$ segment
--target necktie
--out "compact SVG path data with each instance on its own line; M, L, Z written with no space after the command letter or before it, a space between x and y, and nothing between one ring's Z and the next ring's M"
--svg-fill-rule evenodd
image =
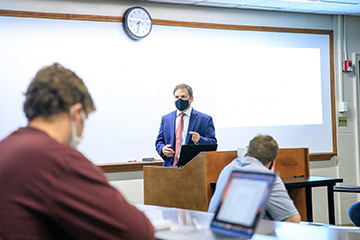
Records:
M180 114L180 119L177 126L176 131L175 148L175 153L174 157L173 166L176 166L178 161L178 157L181 144L182 137L183 131L183 127L184 123L183 118L185 114L183 113Z

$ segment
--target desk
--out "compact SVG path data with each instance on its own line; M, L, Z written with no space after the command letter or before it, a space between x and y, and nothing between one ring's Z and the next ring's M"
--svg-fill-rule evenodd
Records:
M334 192L333 188L336 183L343 182L344 179L309 176L311 177L303 177L293 178L295 177L287 178L282 178L283 181L287 189L298 188L306 188L306 202L307 222L313 222L312 197L312 188L315 187L326 186L327 188L328 201L329 223L335 225L334 201Z
M330 225L322 226L315 226L275 221L261 220L255 234L251 240L302 240L307 239L326 240L353 239L360 239L360 232L358 229L352 228L345 229ZM157 221L170 220L171 222L171 232L183 231L195 231L195 227L190 223L195 220L205 229L209 229L210 224L214 215L203 211L187 210L175 208L160 207L148 205L136 205L153 223ZM168 232L164 231L159 231L154 234L157 239L180 239L175 237L169 237ZM187 216L189 217L182 222L183 216ZM233 238L234 240L239 238Z
M360 187L358 186L336 186L332 189L334 189L334 192L341 192L356 193L360 193Z

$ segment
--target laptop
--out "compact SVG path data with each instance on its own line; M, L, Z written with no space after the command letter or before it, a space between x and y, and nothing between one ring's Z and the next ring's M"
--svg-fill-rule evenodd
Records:
M216 144L197 144L199 145L193 144L189 144L187 145L182 145L180 151L180 155L179 160L177 164L178 167L183 167L197 155L201 152L212 151L216 151L218 145Z
M276 174L269 172L269 173L246 171L237 171L233 171L226 186L223 191L221 199L216 212L212 220L209 228L197 230L194 228L190 230L177 231L157 232L155 237L158 239L209 239L213 240L224 239L250 239L254 234L259 222L263 216L265 207L275 179Z

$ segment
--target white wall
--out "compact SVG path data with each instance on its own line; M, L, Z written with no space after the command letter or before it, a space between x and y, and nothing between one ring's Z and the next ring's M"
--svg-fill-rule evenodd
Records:
M344 185L359 185L359 125L359 104L358 85L359 81L354 73L343 73L344 101L349 102L349 111L344 113L338 113L338 117L348 117L348 127L338 127L338 166L336 170L338 175L337 176L344 179ZM346 17L347 33L347 50L348 60L356 61L352 57L353 52L354 53L360 54L360 43L359 45L360 35L359 31L360 25L360 17ZM341 211L340 215L342 223L350 222L347 215L348 208L358 200L358 194L345 193L341 194L337 194L341 204L342 205L337 209ZM325 172L326 168L318 170ZM335 54L335 58L337 58L338 51ZM337 86L337 93L338 91L338 84ZM358 64L356 64L358 69Z
M153 19L161 19L218 23L231 24L265 26L300 28L323 29L334 30L335 48L335 60L339 51L336 49L337 25L336 16L292 13L245 10L235 9L212 8L196 6L175 5L128 1L112 1L108 0L98 1L35 0L0 0L0 9L53 12L62 13L94 14L116 16L121 16L129 6L140 5L148 9ZM354 73L344 74L344 98L349 104L349 111L337 115L348 117L348 127L338 127L338 157L329 161L311 162L311 175L331 177L339 177L344 179L344 185L359 185L358 123L358 100L356 78ZM107 174L112 184L118 188L131 202L142 203L143 195L142 177L137 173L130 172L116 175ZM353 53L360 53L360 17L347 17L347 30L348 52L349 56ZM349 225L350 221L347 216L347 210L349 206L357 201L357 194L336 194L336 223ZM314 214L314 221L327 223L327 201L325 188L315 188L313 192ZM337 65L335 61L335 75L337 79ZM338 83L336 79L336 94L338 95Z

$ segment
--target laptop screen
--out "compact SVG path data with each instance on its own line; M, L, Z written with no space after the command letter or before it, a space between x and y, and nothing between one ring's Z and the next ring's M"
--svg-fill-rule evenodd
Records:
M212 151L216 151L217 148L217 144L201 144L197 145L193 144L188 144L190 145L182 145L181 147L179 160L177 165L178 167L182 167L184 166L190 161L198 154L201 152Z
M233 171L224 190L217 210L211 225L211 229L225 233L246 237L251 237L254 233L257 225L263 212L276 175L272 173L268 173L244 171Z

